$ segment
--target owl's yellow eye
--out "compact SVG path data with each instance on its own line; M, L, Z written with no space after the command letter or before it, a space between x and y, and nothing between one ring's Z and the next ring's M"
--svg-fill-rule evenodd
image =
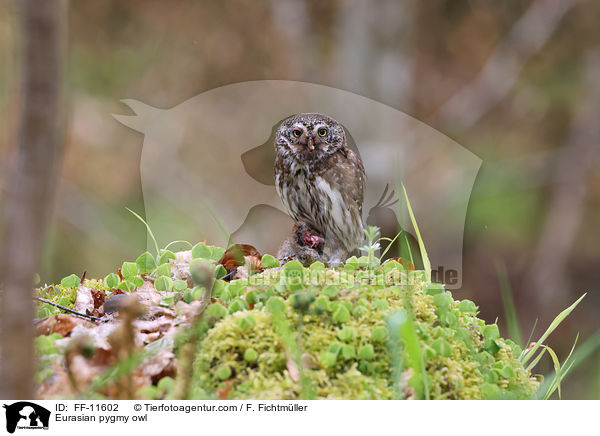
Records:
M302 131L298 129L294 129L292 132L293 136L297 138L301 136L302 132Z
M327 132L327 129L325 128L319 128L318 131L319 136L323 137L326 136Z

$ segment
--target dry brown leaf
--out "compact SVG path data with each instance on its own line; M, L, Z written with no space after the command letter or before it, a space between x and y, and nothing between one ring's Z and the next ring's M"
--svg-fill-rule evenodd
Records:
M307 369L314 369L318 367L318 365L315 358L311 355L307 353L303 353L301 357L303 367Z
M131 295L135 295L139 302L147 306L155 305L159 305L162 297L167 294L159 292L155 289L154 284L150 281L144 281L143 285L139 287L134 291L131 292Z
M106 295L105 291L96 289L90 289L93 301L93 310L89 314L93 316L100 317L104 316L104 310L103 306L106 299Z
M175 356L171 350L166 349L159 352L143 363L141 370L142 374L151 377L153 380L159 376L159 379L167 375L165 373L174 374L175 370Z
M231 387L231 379L225 381L226 387L217 389L216 393L220 400L226 400L228 399L228 395Z
M286 367L290 376L290 377L294 382L298 382L300 379L300 372L298 367L296 363L293 358L288 354L290 353L286 353Z
M262 256L254 246L247 244L235 244L230 247L223 255L217 263L224 266L228 274L235 270L239 270L241 266L246 265L247 268L251 268L253 271L262 270L261 260ZM248 275L248 269L244 272L240 272L241 275Z
M85 314L91 314L94 309L94 300L90 289L83 285L79 285L77 291L77 296L73 308L74 311Z
M63 337L68 335L78 323L83 323L92 324L72 315L60 313L49 317L44 320L36 326L36 335L49 335L53 333L60 333Z
M135 330L136 344L148 344L160 338L173 327L174 323L173 319L165 317L161 317L154 320L137 320L133 322L133 325Z

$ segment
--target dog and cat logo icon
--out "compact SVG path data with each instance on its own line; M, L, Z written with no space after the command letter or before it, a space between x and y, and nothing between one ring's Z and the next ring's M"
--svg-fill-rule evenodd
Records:
M16 429L48 429L51 412L45 408L34 403L25 401L21 401L8 405L4 404L6 419L6 430L10 433L14 433Z

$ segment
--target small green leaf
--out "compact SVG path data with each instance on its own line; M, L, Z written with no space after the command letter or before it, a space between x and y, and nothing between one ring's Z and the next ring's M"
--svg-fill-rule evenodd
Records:
M154 275L158 277L163 276L171 277L172 276L171 267L170 263L166 263L159 265L156 269Z
M263 268L275 268L280 266L279 262L274 256L267 254L266 254L262 256L261 263Z
M259 299L259 293L258 291L253 289L247 292L246 292L245 296L244 296L248 304L254 304L258 303Z
M117 287L117 289L124 290L122 291L130 292L132 289L133 291L133 284L127 281L121 281Z
M358 353L358 357L361 359L367 360L371 360L373 359L375 355L374 350L372 345L368 344L369 345L364 345L359 348Z
M458 309L462 312L471 313L475 314L477 310L476 304L469 300L462 300L458 305Z
M66 288L74 288L78 286L80 282L80 278L76 275L72 274L63 278L61 281L61 286L65 287Z
M338 323L343 323L348 322L350 318L350 314L347 308L343 305L339 305L335 311L333 315L333 320Z
M507 378L505 379L510 379L514 378L515 374L514 370L511 366L507 365L505 365L502 369L500 373L502 377Z
M373 329L371 335L373 341L381 343L385 341L387 338L389 333L386 327L382 326L380 326Z
M121 270L122 276L126 279L135 276L139 274L139 270L138 265L134 262L124 262L122 265Z
M210 317L217 318L224 318L228 313L227 309L221 304L219 303L214 303L210 305L209 305L206 310L206 315Z
M220 279L227 275L227 271L225 267L222 265L220 264L215 267L215 278Z
M346 262L344 265L344 270L350 272L354 271L355 270L359 267L359 263L358 258L355 257L357 256L352 256L346 260Z
M334 285L330 285L323 288L322 293L327 296L331 298L333 298L338 295L339 291L339 286Z
M273 313L282 313L284 312L286 307L285 303L283 299L279 297L270 297L267 302L266 305L269 310Z
M195 286L191 291L192 296L193 300L197 300L201 299L204 293L205 289L204 287L200 286Z
M309 268L312 271L318 271L325 270L326 267L325 266L322 262L318 261L316 261L311 264Z
M63 306L69 306L72 302L70 298L68 297L62 297L58 300L58 304L62 305Z
M305 291L297 292L290 297L290 301L292 306L294 310L299 312L306 313L308 310L311 303L315 300L315 296L310 292Z
M210 246L211 252L211 258L214 262L218 262L222 257L225 252L225 248L213 246Z
M189 304L190 303L194 300L191 289L186 289L184 292L183 296L183 300L187 303Z
M494 355L500 350L500 346L498 345L497 341L490 339L489 339L484 342L483 346L486 351L491 354Z
M451 346L449 342L443 339L438 339L431 344L431 348L435 351L437 355L448 358L452 354L452 350Z
M174 295L168 295L170 296L166 296L162 297L161 302L160 300L160 305L168 307L173 306L175 302L174 297Z
M228 305L229 313L232 314L236 312L245 310L249 307L247 307L247 303L242 299L238 297L231 301L232 302Z
M451 296L450 295L446 293L441 293L443 294L438 294L433 296L433 301L436 306L441 309L446 309L449 307L453 300Z
M50 316L54 314L55 310L57 309L52 306L45 304L38 308L37 313L37 317L40 318L45 318Z
M173 287L173 281L170 277L164 276L160 276L162 277L157 278L154 284L155 287L157 291L171 291Z
M156 263L154 258L149 252L145 252L138 257L135 262L138 267L140 273L145 274L151 273L156 267Z
M338 342L334 342L336 343L333 343L329 346L328 351L332 353L337 357L339 354L343 346L344 345Z
M369 313L369 309L366 307L362 305L357 305L357 306L353 308L352 313L353 316L357 318L367 315Z
M336 355L330 352L324 352L319 355L319 360L324 367L327 368L333 367L336 363L337 357Z
M104 283L107 288L111 289L115 288L119 285L120 281L120 279L118 275L114 273L109 273L104 279Z
M355 358L356 356L356 351L354 346L345 344L342 348L341 351L342 356L345 360L349 360Z
M495 339L500 337L500 335L498 327L495 323L491 325L487 325L483 327L482 332L483 336L487 339Z
M482 385L481 390L484 399L493 400L493 399L497 399L500 395L501 392L499 387L497 385L489 383L486 383Z
M444 291L444 287L442 284L436 283L433 283L429 284L425 292L428 295L435 295L442 294Z
M230 378L232 374L231 368L227 365L222 365L216 370L215 375L221 380L225 380Z
M178 292L186 290L188 287L187 281L183 280L177 280L173 281L173 290Z
M294 260L287 262L284 267L284 271L287 273L294 272L302 272L304 269L303 265L297 260Z
M197 244L192 248L192 257L194 258L198 258L211 259L212 251L207 245L201 242Z
M236 320L236 324L243 330L248 330L254 327L256 323L256 321L253 315L247 315Z
M142 278L138 276L134 276L129 278L126 280L130 285L130 288L133 289L137 288L143 285L144 282Z
M157 387L160 391L165 392L171 392L175 385L175 380L171 377L166 376L160 379L157 384Z
M244 355L244 359L245 361L250 363L255 362L258 358L258 354L253 348L249 348L245 350Z
M393 260L389 260L385 262L384 261L383 268L384 273L388 273L394 269L396 269L399 271L404 271L404 267L398 262Z
M172 259L172 260L176 260L176 255L170 250L162 250L162 252L158 260L158 265L169 264L169 260Z
M349 327L344 327L344 328L338 331L337 335L339 339L345 342L347 342L351 341L357 337L357 333L355 328Z
M376 310L387 310L389 307L389 305L387 301L383 299L377 299L373 301L371 305L371 309Z

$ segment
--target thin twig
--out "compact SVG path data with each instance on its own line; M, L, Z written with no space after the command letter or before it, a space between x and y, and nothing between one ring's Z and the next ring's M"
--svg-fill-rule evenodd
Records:
M103 322L107 320L105 320L94 316L81 313L68 308L59 304L53 302L49 300L38 297L33 297L34 299L44 303L49 304L72 314L86 318L96 321L101 321Z

